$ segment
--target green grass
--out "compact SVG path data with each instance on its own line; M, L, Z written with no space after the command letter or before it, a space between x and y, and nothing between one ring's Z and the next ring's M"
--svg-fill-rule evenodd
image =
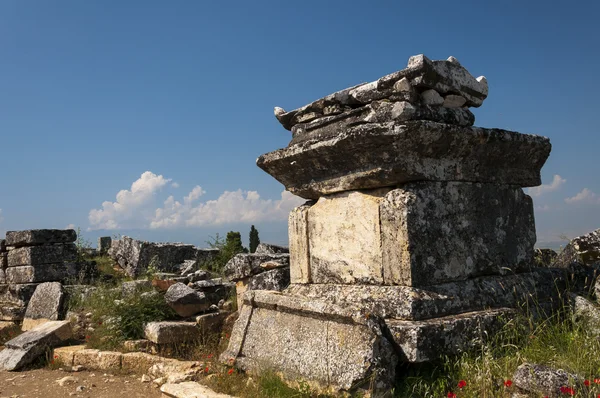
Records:
M574 321L566 310L537 325L532 325L528 317L523 315L507 323L503 330L479 350L453 357L449 357L435 363L402 369L395 392L395 397L446 397L449 392L454 392L459 397L486 398L509 397L516 391L514 386L505 387L504 382L511 379L517 367L526 362L535 363L565 370L591 380L600 377L600 341L584 325ZM576 396L584 397L600 395L600 387L592 382L590 388L583 391L578 391ZM460 380L466 381L466 386L460 390L457 385Z
M120 347L125 340L144 339L144 327L147 322L160 321L176 318L176 313L166 304L163 295L143 295L143 290L123 298L120 289L110 289L105 287L100 288L82 303L82 310L92 312L92 322L95 329L86 339L88 347L102 349L115 349Z

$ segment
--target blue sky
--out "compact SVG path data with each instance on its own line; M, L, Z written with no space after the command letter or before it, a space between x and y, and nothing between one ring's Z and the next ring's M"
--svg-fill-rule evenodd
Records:
M572 236L600 227L599 129L597 118L600 87L597 18L600 8L597 2L568 2L514 1L491 2L305 1L301 2L259 1L54 1L1 0L0 5L0 129L1 138L0 230L80 226L89 240L101 235L128 234L152 240L178 240L202 245L213 233L239 229L246 240L250 223L257 225L263 241L286 243L286 212L295 202L274 179L254 166L258 155L287 145L291 136L273 118L273 106L293 109L337 90L377 78L405 67L409 56L422 53L435 60L454 56L474 75L488 77L490 97L475 112L478 126L502 128L549 136L554 147L543 172L544 189L533 191L539 241L554 241L561 234Z

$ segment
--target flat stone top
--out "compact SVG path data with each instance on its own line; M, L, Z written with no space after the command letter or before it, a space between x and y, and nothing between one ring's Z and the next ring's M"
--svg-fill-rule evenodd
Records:
M484 75L476 78L469 73L454 57L450 57L446 60L433 61L421 54L410 57L406 68L383 77L373 82L365 83L336 92L297 109L287 112L283 108L275 107L275 115L284 128L289 130L296 124L329 114L332 108L338 108L347 110L365 105L377 100L381 100L411 92L417 93L432 89L443 95L456 95L465 98L464 107L480 107L488 94L488 84Z
M540 170L550 153L551 145L548 138L503 130L459 126L423 121L370 123L353 126L329 136L319 136L261 156L257 159L257 165L278 180L292 193L307 199L316 199L324 195L350 190L389 187L412 181L456 181L490 183L527 187L541 185Z
M76 241L77 237L76 231L72 229L58 230L60 229L34 229L36 230L8 231L6 234L6 246L13 246L17 247L22 246L29 246L58 243L71 243Z
M64 340L71 337L70 321L50 321L39 325L28 331L5 343L5 347L16 349L27 349L31 346L36 344L58 339L59 340Z

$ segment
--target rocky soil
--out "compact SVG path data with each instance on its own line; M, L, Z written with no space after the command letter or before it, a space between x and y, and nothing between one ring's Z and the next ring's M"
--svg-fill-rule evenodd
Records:
M139 376L110 375L102 372L90 372L86 371L71 373L58 370L39 369L16 372L0 371L0 398L47 398L80 397L91 397L106 398L117 397L140 398L161 398L160 390L149 383L142 383ZM57 380L64 379L62 387Z

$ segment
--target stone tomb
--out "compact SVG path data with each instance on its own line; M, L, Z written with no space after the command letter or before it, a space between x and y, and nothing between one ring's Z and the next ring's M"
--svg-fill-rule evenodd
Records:
M260 156L256 164L285 185L286 189L310 201L292 211L289 217L290 264L291 286L282 292L247 291L228 349L221 356L222 362L234 361L249 372L267 368L279 371L291 379L301 378L332 390L370 389L387 392L394 381L397 362L423 362L473 347L504 324L518 306L529 301L552 306L558 302L554 280L560 277L556 270L532 268L536 237L532 201L521 188L541 184L540 171L551 150L548 138L503 130L472 127L475 118L468 108L481 106L488 93L485 77L474 78L455 58L434 62L421 55L410 58L407 68L373 82L340 91L291 112L276 107L275 116L294 136L288 147Z

